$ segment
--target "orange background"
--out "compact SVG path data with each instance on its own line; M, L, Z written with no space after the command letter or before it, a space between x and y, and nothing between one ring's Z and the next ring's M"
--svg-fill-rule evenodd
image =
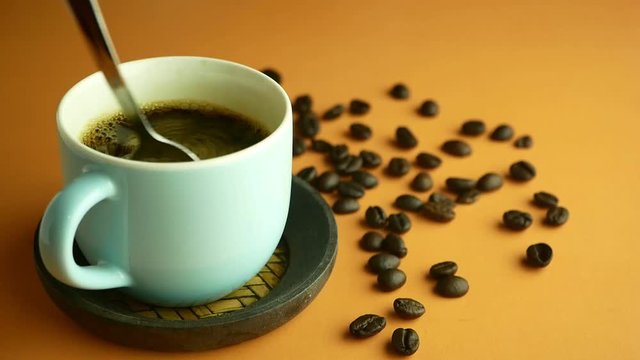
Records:
M474 206L458 206L456 220L443 226L412 215L413 229L404 237L410 250L400 267L408 274L408 284L393 293L381 293L374 288L375 278L363 269L370 254L358 249L357 241L366 230L360 223L367 205L381 205L391 213L394 197L405 192L416 169L402 179L389 179L376 170L383 184L363 197L358 214L339 216L339 254L333 274L316 300L296 318L268 335L239 345L203 353L165 354L126 348L92 336L61 313L47 297L37 278L31 256L32 233L48 201L62 186L55 130L56 103L70 86L96 69L64 1L5 0L0 3L0 98L2 102L2 138L0 290L0 358L131 359L302 359L394 358L385 348L395 327L413 327L421 336L421 346L414 358L435 359L640 359L640 248L639 211L640 153L637 140L640 129L640 7L637 1L392 1L143 1L103 0L101 4L122 61L164 55L195 55L225 58L259 68L274 67L284 75L283 85L291 97L310 92L318 112L356 97L371 101L372 113L362 118L344 116L332 123L324 122L319 138L348 143L353 150L378 150L386 161L397 154L412 159L419 150L441 154L445 164L431 173L439 188L447 176L477 177L490 170L504 173L512 162L525 158L537 166L538 176L526 185L507 182L499 192L483 196ZM470 158L456 159L440 153L438 147L444 140L455 137L461 122L472 117L484 119L490 129L503 121L513 125L518 134L532 134L536 145L527 151L483 138L469 140L475 150ZM470 283L470 292L460 300L436 297L424 275L431 264L448 259L455 260ZM540 224L544 212L529 205L532 193L542 190L554 192L571 212L569 223L552 230ZM346 337L346 327L355 317L368 312L386 315L389 326L380 334L364 341ZM556 250L551 266L536 272L521 266L520 260L528 244L546 241ZM416 298L427 306L427 315L411 322L390 315L392 300L399 296ZM532 212L535 221L532 227L521 233L506 232L497 227L503 212L512 208ZM408 125L421 141L417 149L401 152L389 144L397 125ZM351 142L344 133L352 121L362 121L373 127L374 137L366 142ZM441 114L430 120L416 116L415 107L427 97L439 101ZM385 92L398 80L407 83L413 92L410 101L391 100ZM326 168L321 156L308 153L294 162L295 171L310 164Z

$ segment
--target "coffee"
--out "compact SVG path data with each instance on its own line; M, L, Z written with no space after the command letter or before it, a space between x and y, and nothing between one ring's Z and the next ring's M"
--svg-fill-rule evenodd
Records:
M263 125L245 116L222 107L206 103L183 101L168 101L146 104L142 109L155 130L162 135L189 148L201 159L209 159L229 154L254 145L266 137L269 133ZM171 162L184 161L159 147L153 146L154 141L145 135L141 123L132 123L121 113L116 113L98 120L90 124L81 136L82 143L100 152L117 157L128 159L153 162Z

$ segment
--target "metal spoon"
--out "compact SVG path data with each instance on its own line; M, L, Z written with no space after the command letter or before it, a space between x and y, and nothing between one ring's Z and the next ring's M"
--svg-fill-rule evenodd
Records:
M118 69L119 61L114 47L109 35L108 30L101 13L97 0L68 0L69 5L89 44L98 66L103 73L124 113L127 119L132 123L141 122L143 130L139 135L145 138L142 142L172 158L187 161L191 160L195 161L199 160L198 156L189 149L183 145L168 139L156 132L135 101Z

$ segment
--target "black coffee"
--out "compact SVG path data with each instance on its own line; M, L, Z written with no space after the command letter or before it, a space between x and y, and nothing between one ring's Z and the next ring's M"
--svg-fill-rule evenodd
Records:
M209 104L184 101L169 101L147 104L142 109L156 131L167 138L188 147L201 159L209 159L232 153L256 144L268 135L267 129L256 121L224 108ZM150 162L172 162L185 161L172 152L163 151L163 147L153 146L155 142L145 135L141 123L132 124L119 112L92 123L81 135L81 141L86 145L100 152L117 157Z

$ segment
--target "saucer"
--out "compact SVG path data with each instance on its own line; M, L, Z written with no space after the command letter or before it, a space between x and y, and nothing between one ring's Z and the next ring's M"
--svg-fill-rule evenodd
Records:
M302 311L318 294L326 282L334 265L337 249L337 230L332 211L317 191L294 175L292 182L291 204L286 225L280 244L269 261L258 274L243 286L224 298L208 304L186 308L167 308L142 303L117 290L84 290L70 287L56 280L45 268L40 256L37 235L34 242L34 255L37 272L46 291L55 304L73 320L100 337L129 346L164 351L196 351L216 348L239 343L262 335L282 325ZM76 261L81 264L86 261L76 246Z

